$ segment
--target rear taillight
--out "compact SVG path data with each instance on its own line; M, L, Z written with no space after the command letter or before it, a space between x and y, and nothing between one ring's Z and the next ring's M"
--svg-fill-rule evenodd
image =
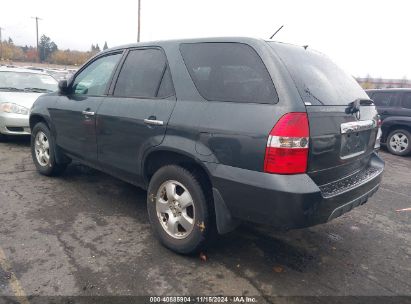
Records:
M304 173L307 169L309 134L309 127L307 114L302 112L294 112L283 115L271 131L268 138L264 164L264 172L280 174L293 174Z

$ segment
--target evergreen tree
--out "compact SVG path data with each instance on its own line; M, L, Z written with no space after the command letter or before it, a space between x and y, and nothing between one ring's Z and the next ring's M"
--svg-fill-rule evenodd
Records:
M56 44L52 41L51 41L50 37L46 36L47 35L42 35L40 39L39 45L39 49L40 61L44 61L48 59L51 54L58 50L58 48Z
M105 43L103 47L103 51L104 50L108 49L108 46L106 40Z

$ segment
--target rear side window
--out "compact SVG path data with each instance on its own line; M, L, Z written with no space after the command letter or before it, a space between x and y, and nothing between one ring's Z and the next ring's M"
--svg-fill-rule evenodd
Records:
M402 107L404 108L411 109L411 93L404 93L402 101Z
M237 43L196 43L194 44L182 44L180 48L186 66L195 85L202 97L208 100L223 101L261 103L273 103L279 101L271 78L263 62L254 49L245 44Z
M160 98L171 96L174 92L169 71L167 65L165 56L161 50L157 49L142 49L140 50L134 50L130 51L124 63L117 80L113 95L120 97Z
M374 92L372 100L373 98L374 103L378 106L386 107L391 106L395 106L397 103L399 99L399 94L395 92Z

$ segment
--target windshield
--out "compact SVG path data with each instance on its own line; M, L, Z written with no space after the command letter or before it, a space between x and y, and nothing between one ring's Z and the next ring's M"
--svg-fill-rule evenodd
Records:
M15 91L40 92L51 92L57 90L57 81L52 77L48 75L25 72L1 71L0 74L0 90Z
M305 103L309 102L313 105L345 105L357 99L370 99L354 78L345 72L334 63L326 56L318 52L298 46L272 42L269 43L284 63L295 83L300 95Z

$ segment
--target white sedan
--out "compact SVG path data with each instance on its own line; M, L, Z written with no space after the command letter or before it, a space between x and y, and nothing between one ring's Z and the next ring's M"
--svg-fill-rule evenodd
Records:
M57 90L58 83L53 77L43 72L27 69L0 67L0 137L7 135L30 135L29 120L29 116L30 108L39 96L46 93L52 92Z

